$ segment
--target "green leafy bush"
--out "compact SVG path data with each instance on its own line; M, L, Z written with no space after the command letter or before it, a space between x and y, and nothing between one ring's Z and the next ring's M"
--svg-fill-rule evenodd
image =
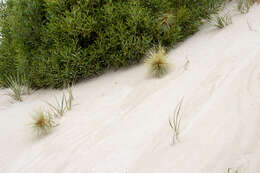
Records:
M203 19L208 19L212 13L216 13L221 3L225 0L201 0L197 1L193 0L116 0L9 0L1 5L0 20L1 35L0 56L0 85L5 86L5 76L16 74L25 75L31 82L33 87L61 87L70 83L70 82L88 78L99 75L110 69L116 69L138 63L149 49L155 45L161 45L168 48L175 45L197 31Z

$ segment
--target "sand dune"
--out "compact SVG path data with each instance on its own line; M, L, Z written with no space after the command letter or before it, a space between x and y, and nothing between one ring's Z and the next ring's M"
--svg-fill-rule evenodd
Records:
M131 173L226 173L228 168L239 168L240 173L260 173L260 167L260 35L260 5L254 5L248 14L242 15L237 12L233 13L233 23L222 30L207 25L203 26L199 32L169 53L172 66L171 71L168 75L160 79L155 79L148 77L146 69L143 64L117 72L110 72L100 77L77 84L74 89L75 104L72 110L66 113L60 121L60 126L47 136L39 139L32 133L28 123L30 123L31 113L38 108L46 106L45 101L55 101L55 96L59 97L62 91L48 90L39 90L29 96L25 96L23 102L19 103L13 102L7 95L0 95L0 172L9 173ZM172 145L170 128L168 122L169 117L173 112L175 107L182 97L184 97L183 116L179 142ZM186 57L191 62L186 66ZM1 90L0 94L5 94L7 90Z

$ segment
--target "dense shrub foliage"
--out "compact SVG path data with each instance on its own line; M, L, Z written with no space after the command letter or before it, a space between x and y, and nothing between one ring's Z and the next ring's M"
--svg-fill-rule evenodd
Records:
M7 0L7 2L1 4L0 21L1 34L0 57L0 85L5 85L5 78L9 75L22 75L29 79L33 87L59 87L72 81L76 81L98 75L109 69L115 69L137 63L142 59L147 50L154 46L160 44L166 47L171 47L178 43L197 31L202 19L207 19L213 13L217 12L223 0Z

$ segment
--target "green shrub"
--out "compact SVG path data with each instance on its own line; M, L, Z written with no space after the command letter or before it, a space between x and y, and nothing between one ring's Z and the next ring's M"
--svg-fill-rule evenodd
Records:
M202 19L208 19L212 13L216 13L221 3L225 0L202 0L198 1L190 0L106 0L7 0L7 3L2 3L0 15L1 41L0 50L0 85L5 85L5 76L11 75L19 73L24 74L32 82L32 87L61 87L65 84L99 75L110 69L116 69L138 63L152 46L161 44L163 46L169 48L182 41L190 35L196 32L201 23Z

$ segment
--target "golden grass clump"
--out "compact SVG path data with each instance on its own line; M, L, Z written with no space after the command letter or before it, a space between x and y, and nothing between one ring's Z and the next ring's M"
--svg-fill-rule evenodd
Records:
M149 71L154 77L161 77L168 73L169 71L169 64L167 60L168 56L167 57L166 50L161 46L157 47L159 48L154 48L149 51L147 55L147 58L145 59L145 63L148 65Z

